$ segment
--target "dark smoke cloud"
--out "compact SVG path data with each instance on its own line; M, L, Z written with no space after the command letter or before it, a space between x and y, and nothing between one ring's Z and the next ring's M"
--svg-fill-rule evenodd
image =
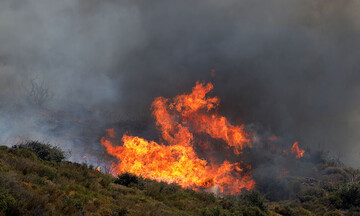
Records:
M189 91L197 80L212 81L215 86L215 94L221 98L220 112L235 122L255 123L277 135L300 141L300 145L331 150L342 155L345 162L358 166L360 149L357 145L360 115L359 91L360 23L360 4L355 0L254 1L250 0L185 0L123 1L73 0L55 1L33 0L25 2L10 0L2 0L0 4L0 96L3 101L0 120L1 132L7 136L26 134L37 139L45 134L45 138L51 139L49 126L39 132L32 127L29 118L23 117L19 122L27 122L28 126L8 128L10 112L14 116L14 109L9 108L15 99L21 101L33 78L47 83L54 96L47 106L57 110L63 110L76 116L90 117L97 126L94 130L100 130L119 119L149 118L149 107L154 97L161 96L171 97L183 91ZM69 121L62 131L80 134L87 133ZM74 145L69 137L70 147L85 145L81 142ZM211 69L215 69L215 77L210 76ZM93 146L98 144L95 138Z

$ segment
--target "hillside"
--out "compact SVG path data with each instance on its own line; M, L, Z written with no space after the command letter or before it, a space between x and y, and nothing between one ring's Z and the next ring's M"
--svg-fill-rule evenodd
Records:
M278 178L286 178L287 185L280 185L280 187L291 187L294 195L285 200L273 201L265 201L273 195L261 189L261 193L256 190L237 196L216 197L212 194L185 189L173 184L160 183L135 177L129 174L124 174L118 178L102 173L87 165L63 161L64 157L60 154L58 149L38 143L37 148L20 147L12 148L0 146L0 215L155 215L242 215L246 216L261 215L360 215L360 194L359 175L358 171L327 162L317 165L320 177L317 179L308 177L290 176L283 176Z

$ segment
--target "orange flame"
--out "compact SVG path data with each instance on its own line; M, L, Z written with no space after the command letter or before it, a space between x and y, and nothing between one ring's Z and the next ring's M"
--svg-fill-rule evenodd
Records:
M267 138L267 140L272 142L277 140L280 138L274 135L272 136Z
M162 138L166 144L149 141L139 137L123 135L122 140L123 146L114 145L115 134L113 129L107 129L108 136L104 136L101 140L102 145L106 147L108 153L118 158L120 163L112 165L117 173L129 172L143 177L170 183L176 183L184 187L197 189L202 188L209 188L213 186L219 187L221 193L228 194L239 194L242 189L250 190L256 185L248 171L252 168L241 162L231 162L226 160L219 164L215 163L210 163L205 159L200 159L194 149L194 145L201 146L193 141L196 135L206 134L215 139L221 140L233 149L234 155L239 155L245 147L251 147L248 134L244 130L244 126L234 126L230 124L226 118L217 114L212 112L219 104L219 99L216 97L209 97L205 96L214 88L212 84L205 84L197 82L191 93L177 96L171 100L166 98L160 97L156 98L152 104L152 113L156 120L156 124L161 132Z
M284 175L288 175L290 172L290 170L286 168L283 168L282 171L283 176Z
M304 150L300 150L298 142L296 140L293 145L291 151L293 154L296 154L296 158L302 158L305 151Z
M211 77L215 77L215 69L211 69L210 75Z

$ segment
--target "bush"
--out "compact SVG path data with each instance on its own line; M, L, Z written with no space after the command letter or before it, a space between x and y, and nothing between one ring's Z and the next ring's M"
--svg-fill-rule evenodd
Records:
M329 205L330 205L336 208L341 208L343 206L343 202L339 196L334 194L330 194L332 195L329 195L326 199Z
M243 193L239 196L240 200L240 204L246 206L250 206L257 207L263 211L265 211L267 210L267 206L265 204L265 199L258 191L254 190L250 191L247 191Z
M161 201L165 200L165 195L163 192L164 188L166 187L166 183L162 182L150 181L146 183L145 188L145 194L153 198L154 199Z
M242 214L244 216L264 216L268 215L266 214L259 209L260 208L253 206L249 206L251 207L245 207L247 208L243 209Z
M66 196L63 200L64 207L62 209L64 213L71 214L75 214L82 213L83 211L83 204L79 199L72 195L68 195L70 196Z
M325 214L324 216L343 216L343 215L340 211L336 210L335 211L331 211Z
M346 209L353 207L360 207L360 184L349 183L341 186L337 192L338 195L342 201L343 206L342 207Z
M0 188L0 213L2 212L6 213L11 211L11 210L15 204L15 200L12 195L11 195L4 189Z
M201 215L204 216L221 216L222 214L221 208L218 206L217 206L212 209L208 209L206 208L202 210Z
M112 182L112 178L108 176L102 176L100 181L99 184L104 188L109 188L110 183Z
M139 183L139 178L135 175L128 173L123 173L125 174L118 175L118 178L113 182L116 184L118 184L123 185L127 187L131 184L135 184L135 185Z
M300 202L304 202L313 201L322 197L325 197L325 191L323 189L319 188L311 187L313 188L309 188L305 189L304 190L299 192L298 197L300 201Z
M117 213L116 215L119 216L126 216L130 213L129 212L125 207L122 207Z
M13 148L22 149L27 149L33 152L40 158L43 160L50 161L60 162L65 159L65 154L60 148L52 146L49 144L44 144L37 141L29 141L25 143L13 146Z
M275 210L275 212L281 215L286 216L294 216L298 214L295 211L295 210L288 206L282 207L284 206L276 206L274 210Z

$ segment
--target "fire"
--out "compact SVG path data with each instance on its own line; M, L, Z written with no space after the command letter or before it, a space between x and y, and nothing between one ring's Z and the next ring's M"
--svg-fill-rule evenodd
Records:
M215 77L215 69L211 69L210 75L211 77Z
M272 136L267 138L267 140L272 142L277 140L280 138L274 135Z
M298 142L296 140L293 145L291 151L293 154L296 154L296 158L302 158L305 151L304 150L300 150Z
M151 108L156 121L156 125L160 131L162 139L161 143L151 141L138 137L125 134L122 138L122 145L116 145L114 129L107 130L108 135L102 138L101 142L106 148L108 153L118 158L120 163L113 165L116 172L121 173L127 172L135 174L142 177L170 183L176 183L186 188L208 188L215 186L219 188L221 193L226 194L238 194L244 189L249 190L253 188L255 184L249 171L251 167L242 162L232 162L225 160L219 163L214 162L211 158L200 158L196 152L194 147L201 148L205 145L210 145L206 142L198 141L195 138L204 134L210 137L221 141L232 150L234 154L239 156L245 147L251 147L249 136L245 131L243 125L237 126L233 125L224 117L218 114L214 111L220 103L218 97L208 97L207 94L214 88L211 83L206 84L197 82L191 93L177 96L172 99L161 97L156 98L153 102Z
M283 176L284 175L288 175L290 172L290 170L286 168L283 168L282 171Z

